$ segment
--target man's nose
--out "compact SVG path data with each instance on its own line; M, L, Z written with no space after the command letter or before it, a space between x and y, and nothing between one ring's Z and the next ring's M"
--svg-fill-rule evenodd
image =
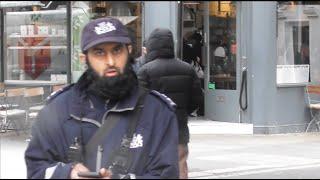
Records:
M115 60L113 56L109 54L106 56L107 61L106 59L106 64L109 66L114 66L115 64Z

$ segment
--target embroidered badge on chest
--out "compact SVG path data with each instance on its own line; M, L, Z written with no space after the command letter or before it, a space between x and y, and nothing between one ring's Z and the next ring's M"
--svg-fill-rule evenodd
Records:
M140 134L134 134L132 140L130 144L130 148L134 148L143 147L143 136Z

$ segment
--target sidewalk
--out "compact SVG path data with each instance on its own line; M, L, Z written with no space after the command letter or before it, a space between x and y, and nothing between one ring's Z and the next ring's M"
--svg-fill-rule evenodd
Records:
M320 133L273 134L261 135L253 135L252 130L252 124L244 124L221 122L214 121L197 118L192 118L189 120L190 138L188 164L189 166L189 178L194 179L215 179L228 178L243 179L248 178L250 179L255 178L259 179L264 178L270 179L275 178L298 178L302 179L309 178L320 178L318 171L320 167Z
M188 160L189 170L189 178L195 179L202 178L241 178L245 177L266 178L275 178L283 176L289 178L320 178L318 171L320 167L320 133L305 133L289 134L267 135L252 135L252 125L248 124L243 124L220 122L196 118L191 118L189 122L190 133L189 156ZM18 136L13 132L0 135L0 178L26 178L26 169L24 159L24 151L27 145L26 136ZM315 170L309 171L305 171L306 168L315 168ZM285 170L291 174L284 173ZM280 176L278 172L281 172Z
M224 122L215 121L203 118L204 117L189 117L189 121L188 123L190 134L249 134L253 135L253 124L236 123Z

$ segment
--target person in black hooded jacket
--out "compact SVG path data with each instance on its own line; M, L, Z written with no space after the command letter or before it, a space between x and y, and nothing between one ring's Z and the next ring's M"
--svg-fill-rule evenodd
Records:
M173 100L177 105L176 113L178 121L179 131L179 164L180 178L188 178L187 158L188 156L189 131L187 123L188 123L188 115L199 106L201 94L201 89L200 80L197 76L195 71L190 64L176 58L174 54L174 44L172 32L168 29L158 28L152 31L146 43L146 50L147 52L145 57L146 62L139 70L137 74L138 76L139 83L143 86L150 89L159 91Z

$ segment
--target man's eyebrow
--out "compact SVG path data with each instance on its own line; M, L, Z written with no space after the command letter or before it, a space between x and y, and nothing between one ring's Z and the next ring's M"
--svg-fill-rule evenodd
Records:
M118 49L123 47L125 45L121 44L119 44L115 45L112 49Z
M93 47L92 50L103 50L103 48L99 47Z

